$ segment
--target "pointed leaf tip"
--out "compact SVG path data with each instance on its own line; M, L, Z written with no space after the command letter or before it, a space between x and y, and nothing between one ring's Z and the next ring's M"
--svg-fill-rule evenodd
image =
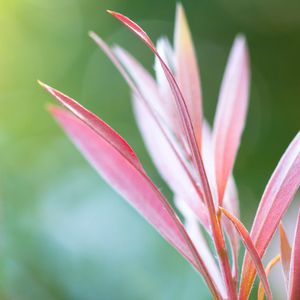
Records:
M281 222L280 224L280 249L282 260L282 268L286 286L288 289L289 275L290 266L291 254L291 247L288 240L285 230Z
M270 241L281 220L293 199L300 185L300 131L292 141L280 160L267 185L257 210L251 231L251 238L261 258L263 256ZM249 255L245 252L242 270L240 286L240 295L242 299L247 299L251 290L256 272L253 264L250 259Z
M228 179L233 169L241 138L245 123L248 108L249 90L249 81L250 77L248 53L244 36L239 34L235 39L228 60L221 86L214 122L214 142L215 168L218 192L219 199L219 203L222 204L224 194L228 183Z

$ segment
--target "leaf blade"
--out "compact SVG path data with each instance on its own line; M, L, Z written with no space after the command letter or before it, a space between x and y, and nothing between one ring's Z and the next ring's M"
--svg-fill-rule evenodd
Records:
M277 255L269 262L265 270L265 271L267 278L269 274L273 267L279 262L281 258L280 255ZM257 300L264 300L264 296L265 292L262 284L260 281L258 291L258 295Z
M224 208L220 207L220 209L224 216L226 216L229 221L234 225L237 231L240 235L240 237L248 252L251 258L255 265L255 267L259 275L265 291L266 291L267 299L272 299L272 296L270 288L264 268L261 260L258 254L249 234L243 224L234 216L228 211Z
M238 36L235 41L230 54L222 83L214 121L214 127L213 131L214 139L214 146L216 166L215 166L219 203L222 205L224 194L229 177L232 172L233 167L240 141L241 136L245 123L247 109L248 105L249 83L249 67L248 56L245 38L242 36Z
M289 290L288 292L289 300L298 300L300 295L300 242L300 209L298 215L298 216L295 233L292 251L291 257L291 261L289 277Z
M288 289L289 283L290 262L291 260L291 250L292 250L287 237L286 233L282 224L281 222L280 224L280 249L282 265L283 274L285 279L286 288Z
M195 132L196 137L199 147L201 147L202 121L202 99L200 83L200 78L197 60L192 38L186 16L182 5L178 2L176 10L174 40L175 58L175 77L186 101L187 106Z
M155 186L140 166L127 155L127 148L120 148L118 143L112 143L110 139L120 139L121 145L123 145L123 139L111 128L103 121L96 123L97 128L91 126L73 112L77 102L65 95L65 102L69 103L71 113L63 109L52 106L49 109L53 116L59 123L75 144L96 170L99 173L143 216L165 239L203 275L214 296L218 299L220 299L219 293L211 279L204 264L179 219L165 198ZM51 93L60 103L62 99L57 99L57 93Z
M261 258L262 257L274 233L300 185L300 131L290 144L280 160L267 185L258 208L252 227L250 235ZM244 256L240 286L240 296L244 299L248 298L251 290L256 272L247 252Z

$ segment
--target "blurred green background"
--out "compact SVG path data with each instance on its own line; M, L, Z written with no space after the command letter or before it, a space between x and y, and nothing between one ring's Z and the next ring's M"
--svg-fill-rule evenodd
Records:
M135 37L105 12L107 8L125 13L140 23L154 39L161 35L172 37L176 1L138 0L0 0L0 199L1 203L0 250L1 263L0 280L1 299L77 299L126 300L211 299L202 280L186 262L90 168L45 110L45 104L52 100L36 83L37 78L70 95L98 114L126 138L137 152L150 175L167 196L171 195L158 175L148 157L133 119L128 88L112 65L87 35L88 30L94 30L110 43L119 43L133 53L151 70L154 58ZM252 74L251 101L247 124L235 169L235 175L239 188L242 219L249 229L258 202L267 181L285 148L299 129L300 103L300 1L254 0L250 1L230 0L183 0L195 42L201 71L206 115L211 123L227 57L235 35L241 32L246 35L250 53Z

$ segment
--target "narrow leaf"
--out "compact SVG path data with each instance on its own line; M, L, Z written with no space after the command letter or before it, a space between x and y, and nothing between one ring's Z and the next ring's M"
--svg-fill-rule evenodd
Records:
M111 14L141 38L148 47L156 56L159 60L170 85L174 97L186 138L197 175L202 188L205 202L208 210L211 223L212 233L222 268L222 274L226 282L226 286L228 290L228 297L234 297L234 284L230 272L230 268L228 256L225 246L225 243L222 232L217 219L215 208L210 188L200 152L191 120L185 101L176 81L170 70L157 51L147 34L135 23L119 13L114 12L110 12Z
M264 268L262 262L256 249L247 230L244 226L238 219L225 209L221 207L220 208L220 209L224 216L226 216L228 220L230 220L235 227L237 231L240 235L240 237L244 245L248 251L247 253L249 254L253 262L258 273L264 288L266 292L267 299L272 299L272 295ZM241 298L239 299L243 299L245 298Z
M184 218L184 222L185 228L196 248L213 280L218 288L223 298L223 299L227 299L226 291L222 277L219 269L216 263L216 261L200 228L199 224L195 215L191 209L186 205L186 201L177 195L175 195L174 201L176 206L183 216Z
M232 258L233 262L232 267L232 274L237 284L239 273L239 264L238 259L240 244L239 236L234 227L232 223L228 219L223 219L223 223L225 231L228 237L231 248ZM236 185L232 175L227 185L225 193L224 198L223 204L225 209L238 218L239 216L238 195Z
M62 93L47 85L39 81L37 82L54 97L64 106L89 126L93 128L97 133L103 136L125 156L134 165L141 170L143 169L138 159L133 150L123 138L115 133L111 127L107 125L105 125L103 121L94 114L89 111L77 102Z
M277 255L269 262L265 270L266 276L268 277L271 270L280 260L280 255ZM258 295L257 300L263 300L265 292L262 284L260 281L258 291Z
M260 257L262 257L269 243L294 196L299 187L300 183L300 131L291 143L278 164L264 192L254 220L250 235ZM253 264L250 259L249 255L246 252L244 258L241 277L240 290L240 296L243 300L248 298L252 287L256 271Z
M146 146L160 174L175 194L179 195L181 199L186 202L203 225L208 231L210 227L207 210L202 200L193 185L192 180L187 174L180 162L151 115L145 106L144 102L140 100L137 96L133 95L133 105L137 123L142 134ZM177 149L178 153L181 153L178 143L169 132L168 136L173 145L177 145ZM180 159L184 160L183 154Z
M289 278L289 291L288 289L289 300L299 300L300 298L300 210L299 210L297 222L294 239L292 250L291 259L290 271Z
M241 135L244 127L248 104L249 84L249 74L248 57L245 39L243 36L238 36L235 41L231 51L221 87L214 123L214 128L213 132L214 136L214 141L216 169L216 176L218 191L219 203L222 205L224 194L229 177L232 171L237 152L240 142Z
M199 147L201 146L201 136L202 128L201 130L202 118L202 99L200 85L200 77L199 75L197 59L191 35L190 31L183 7L179 2L177 5L174 37L175 59L175 77L186 101L187 106L195 132L196 137Z
M217 203L217 193L215 173L214 170L215 170L214 165L215 166L213 151L213 146L212 135L211 130L207 122L204 122L202 128L202 152L203 160L206 172L208 177L209 183L213 196L215 203ZM239 246L240 242L239 237L234 227L231 222L224 218L223 217L222 221L226 233L228 237L231 248L232 256L233 260L232 273L234 279L237 283L238 277L238 256ZM224 207L230 212L236 216L239 216L238 196L236 187L233 176L231 174L228 184L226 188L224 199Z
M145 173L131 158L127 156L127 149L120 148L118 143L112 143L111 140L117 140L121 137L104 122L98 123L96 128L89 125L75 115L56 107L51 107L50 110L52 114L59 123L70 138L91 164L136 210L176 249L203 275L214 295L218 298L218 292L194 246L179 219L167 201ZM68 103L73 103L74 99L68 98ZM57 94L50 93L56 97Z
M130 54L120 47L115 47L113 51L109 47L99 36L92 32L89 34L97 44L103 50L119 71L128 84L132 91L133 95L133 105L138 124L150 154L160 173L174 192L182 195L199 219L202 224L209 230L207 211L204 206L202 193L191 172L181 152L177 142L172 136L169 129L166 124L167 120L161 107L163 101L158 93L157 88L150 75Z
M181 119L182 125L185 131L186 136L194 162L200 177L201 182L204 186L206 196L210 192L205 173L202 160L199 150L194 131L190 116L187 108L186 103L180 90L170 70L162 59L154 45L149 37L143 30L143 29L127 17L117 12L107 11L126 26L138 36L141 38L141 39L155 55L159 60L160 62L166 77L170 85L178 110ZM214 209L213 203L211 195L207 198L208 204L211 210Z
M286 287L288 290L289 282L290 262L291 258L291 254L292 250L287 237L286 233L282 224L281 222L280 224L280 248L281 258L283 273L285 281Z

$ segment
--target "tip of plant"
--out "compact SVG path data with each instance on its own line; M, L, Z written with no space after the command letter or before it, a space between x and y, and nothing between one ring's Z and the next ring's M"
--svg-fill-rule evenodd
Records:
M96 35L97 34L93 31L88 31L88 34L90 38L94 39Z
M37 82L40 86L45 87L45 83L41 82L43 81L37 80Z
M114 11L110 10L106 10L107 12L108 13L112 15L116 14L115 13Z
M183 6L181 2L179 1L177 1L176 4L176 8L177 12L181 10L183 10Z
M48 91L52 89L46 84L39 80L37 80L37 83L43 88Z

